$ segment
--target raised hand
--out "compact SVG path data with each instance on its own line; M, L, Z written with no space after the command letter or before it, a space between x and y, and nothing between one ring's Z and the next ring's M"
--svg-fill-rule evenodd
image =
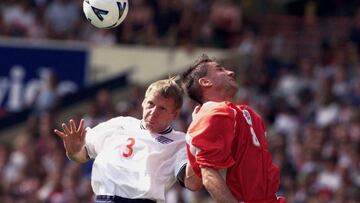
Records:
M84 121L82 118L79 125L78 128L74 119L70 119L69 123L69 127L64 123L62 123L62 131L55 129L54 131L63 141L64 146L66 151L69 158L74 159L70 157L74 157L82 151L84 151L85 140L85 136L86 132L84 126Z

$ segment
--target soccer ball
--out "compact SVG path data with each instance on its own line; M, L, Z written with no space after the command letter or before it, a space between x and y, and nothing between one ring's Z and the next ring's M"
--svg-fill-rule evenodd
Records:
M99 28L105 28L109 29L117 26L123 22L127 15L129 9L128 0L83 0L83 11L86 17L91 24Z

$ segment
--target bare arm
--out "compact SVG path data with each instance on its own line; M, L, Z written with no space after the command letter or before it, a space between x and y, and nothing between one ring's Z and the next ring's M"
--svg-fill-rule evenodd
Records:
M63 132L57 129L53 130L63 141L64 147L66 151L66 153L69 159L79 163L84 163L89 160L87 152L85 148L85 136L86 132L84 126L84 122L83 118L80 122L79 126L77 127L75 122L72 118L69 123L70 128L64 123L62 123Z
M224 180L218 171L214 169L210 168L201 168L202 178L203 183L205 187L215 201L215 202L220 203L238 203L238 202L232 194L228 188Z
M202 185L202 179L195 174L189 162L188 162L186 166L186 170L184 182L185 183L185 187L192 191L197 191L201 189Z
M85 148L86 147L82 147L82 149L78 152L74 154L68 154L70 153L66 152L68 158L73 161L80 163L84 163L88 161L89 159L87 152Z

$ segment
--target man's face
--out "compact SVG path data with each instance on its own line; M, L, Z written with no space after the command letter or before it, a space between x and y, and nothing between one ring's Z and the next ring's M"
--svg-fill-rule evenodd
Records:
M216 90L218 91L215 91L219 93L221 92L227 94L232 97L234 96L238 89L238 85L237 85L235 76L234 72L225 68L216 62L209 62L208 66L207 75L203 78L205 78L209 81L209 85Z
M175 103L174 99L170 98L166 98L162 96L158 93L156 91L152 90L147 96L144 100L142 104L143 110L143 121L146 128L152 132L157 133L162 131L166 129L170 124L178 115L179 113L179 109L175 109Z

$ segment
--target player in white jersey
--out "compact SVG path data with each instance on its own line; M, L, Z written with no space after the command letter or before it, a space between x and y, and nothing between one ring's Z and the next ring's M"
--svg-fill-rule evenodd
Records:
M150 85L146 92L142 105L144 117L140 120L132 117L117 117L102 123L92 129L84 127L84 120L77 126L75 121L71 118L69 126L62 124L63 131L55 129L55 133L62 138L69 159L78 162L83 163L94 158L91 181L92 188L96 196L95 203L116 203L137 202L141 203L152 202L165 202L165 193L177 180L191 190L197 190L201 185L192 182L192 167L186 167L187 159L185 144L185 133L172 130L170 123L178 116L182 103L182 89L171 79L157 81Z

